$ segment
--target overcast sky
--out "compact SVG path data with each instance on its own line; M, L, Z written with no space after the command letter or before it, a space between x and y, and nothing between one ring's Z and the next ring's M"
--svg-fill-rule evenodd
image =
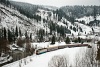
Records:
M38 5L46 5L59 7L69 5L100 5L100 0L13 0L16 1L25 2Z

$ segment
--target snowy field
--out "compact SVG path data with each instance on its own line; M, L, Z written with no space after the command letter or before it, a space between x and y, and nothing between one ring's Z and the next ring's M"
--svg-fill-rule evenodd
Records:
M69 64L72 64L70 65L74 64L75 55L80 52L80 50L84 51L85 48L86 50L86 47L80 48L81 47L77 48L68 48L62 49L55 51L47 53L40 55L35 56L33 59L33 61L23 67L33 67L31 66L38 67L48 67L48 63L52 58L54 56L59 55L57 56L61 55L65 56L67 59ZM82 49L83 49L84 50L82 50Z
M68 48L60 49L55 51L49 52L39 55L34 55L36 54L33 55L18 61L14 62L10 64L8 64L2 67L34 67L32 66L37 67L48 67L48 64L52 58L52 57L57 56L61 55L59 56L65 56L67 58L69 66L72 65L74 65L75 62L74 62L76 55L80 53L80 50L82 54L79 55L81 56L85 56L83 55L86 49L90 49L86 47L77 47L75 48ZM43 43L39 44L39 45L43 46L41 47L45 47L49 44L51 44L49 42L45 43L46 44ZM56 41L56 45L60 45L63 44L63 45L66 43L62 42L57 44L57 43ZM32 43L36 45L37 44L38 46L38 44L39 43Z
M2 64L12 60L12 57L8 56L4 57L0 57L0 64Z

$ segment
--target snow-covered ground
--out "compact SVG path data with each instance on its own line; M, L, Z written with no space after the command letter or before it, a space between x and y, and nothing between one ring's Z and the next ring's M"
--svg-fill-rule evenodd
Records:
M90 16L88 17L85 16L81 18L77 18L76 20L81 21L85 21L86 24L89 23L89 22L94 20L93 17L94 16Z
M52 11L48 11L40 9L38 10L41 12L37 13L36 14L40 16L41 16L42 20L41 18L41 21L38 21L38 24L36 20L27 18L27 17L21 14L16 10L6 7L4 7L4 6L0 4L0 10L2 11L2 15L0 15L1 16L0 18L2 18L1 21L0 27L11 28L16 28L16 26L19 26L22 30L23 33L23 30L29 30L31 32L35 32L41 28L46 29L47 29L48 33L49 31L50 30L48 26L44 26L47 25L43 23L43 19L48 19L46 18L50 15L47 13L51 13L51 17L49 17L49 20L52 20L54 22L58 22L56 23L60 26L63 26L68 27L68 28L71 32L71 34L78 35L78 33L81 31L76 31L76 32L71 29L70 28L71 25L73 27L71 28L75 27L76 29L80 29L77 27L81 27L83 31L84 32L81 32L82 35L87 34L92 32L92 28L83 24L76 22L74 23L76 24L73 24L66 19L63 18L66 22L68 25L64 24L63 21L58 21L58 15L57 18L55 14L54 16ZM68 62L70 65L74 65L75 62L74 61L76 57L75 56L81 52L82 53L84 53L86 49L89 49L86 47L78 47L74 48L67 48L61 49L54 51L46 53L40 55L36 55L28 56L27 58L23 58L22 60L17 61L10 64L5 65L2 67L20 67L21 64L21 67L34 67L32 66L37 67L48 67L48 63L51 59L53 56L60 55L65 56L67 58ZM65 45L65 42L58 43L57 41L54 45L49 44L52 42L43 42L41 43L32 43L32 46L38 48L43 48L55 46L61 45ZM88 17L85 17L77 19L77 20L81 21L84 20L86 24L89 23L89 22L94 20L92 16ZM94 35L90 35L90 36L87 37L89 38L97 38L95 39L99 38L100 40L100 37L95 37ZM100 29L100 27L94 27L94 30L98 32ZM85 36L78 36L85 39L86 38L88 38ZM6 59L7 57L2 58L4 57L2 57L0 60L4 59L5 58L6 61L8 59ZM11 47L12 50L15 50L16 48ZM98 16L97 19L100 20L100 16ZM31 23L30 25L27 21L31 22ZM79 55L83 56L85 55L81 54ZM11 15L14 14L15 14L15 16ZM21 19L22 17L24 19ZM17 17L18 15L19 17ZM21 18L19 18L20 16ZM55 20L54 18L55 16ZM3 8L5 9L2 9ZM6 9L8 10L5 10Z
M93 26L94 33L95 32L100 32L100 27L96 26Z
M90 22L90 21L94 21L94 17L92 16L87 16L89 17L85 16L81 18L77 18L76 20L81 21L85 21L86 24ZM100 15L99 15L95 18L98 20L100 20Z
M79 47L75 48L67 48L54 51L43 54L42 55L38 55L34 56L35 55L31 56L32 61L29 61L28 59L29 59L31 58L27 58L27 59L27 63L25 66L23 62L22 65L21 63L22 67L34 67L32 66L37 67L48 67L48 63L51 59L53 56L59 55L66 56L66 57L68 60L69 64L74 64L75 62L74 63L75 55L78 53L80 53L80 51L83 52L85 52L83 51L87 48L85 47ZM2 67L19 67L19 62L21 61L18 61L4 66Z
M18 61L14 62L10 64L5 65L2 67L19 67L20 64L22 67L34 67L32 66L37 67L48 67L48 63L51 59L53 56L62 55L60 56L65 56L67 58L69 66L70 65L74 65L75 62L74 61L75 57L78 52L79 54L81 50L81 53L84 53L85 50L89 48L86 47L78 47L74 48L68 48L60 49L55 51L49 52L39 55L33 55ZM33 45L34 45L38 44L36 45L42 47L47 47L49 45L50 47L49 43L50 45L50 42L45 42L47 43L33 43ZM64 42L58 43L56 41L56 45L64 45L65 43ZM25 61L26 59L26 63Z
M92 32L92 31L91 27L85 25L78 22L75 22L75 24L76 24L80 27L81 27L83 31L82 34L85 35L83 34L88 34Z
M50 52L40 55L35 56L33 59L33 61L23 67L33 67L31 66L40 67L48 67L48 63L52 58L54 56L59 55L66 56L67 60L68 60L69 64L73 64L74 62L75 55L80 52L80 50L84 49L82 50L85 51L83 50L87 48L85 47L81 47L83 48L78 47L80 48L69 48L61 49L56 51Z
M12 60L12 57L8 55L4 56L5 57L1 56L0 59L0 64L2 64Z

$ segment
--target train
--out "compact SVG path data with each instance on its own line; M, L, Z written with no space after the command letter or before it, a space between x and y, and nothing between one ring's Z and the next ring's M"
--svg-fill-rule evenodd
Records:
M79 47L88 46L86 47L91 48L93 47L87 44L78 44L70 45L72 44L68 44L66 45L62 45L50 47L39 49L36 50L36 55L44 54L44 53L57 50L60 49L66 48Z
M36 55L42 54L47 52L47 48L44 48L36 50Z

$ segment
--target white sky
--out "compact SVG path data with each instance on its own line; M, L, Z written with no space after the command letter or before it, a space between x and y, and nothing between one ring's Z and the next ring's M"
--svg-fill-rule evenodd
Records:
M46 5L59 7L69 5L100 5L100 0L13 0L16 1L25 2L38 5Z

